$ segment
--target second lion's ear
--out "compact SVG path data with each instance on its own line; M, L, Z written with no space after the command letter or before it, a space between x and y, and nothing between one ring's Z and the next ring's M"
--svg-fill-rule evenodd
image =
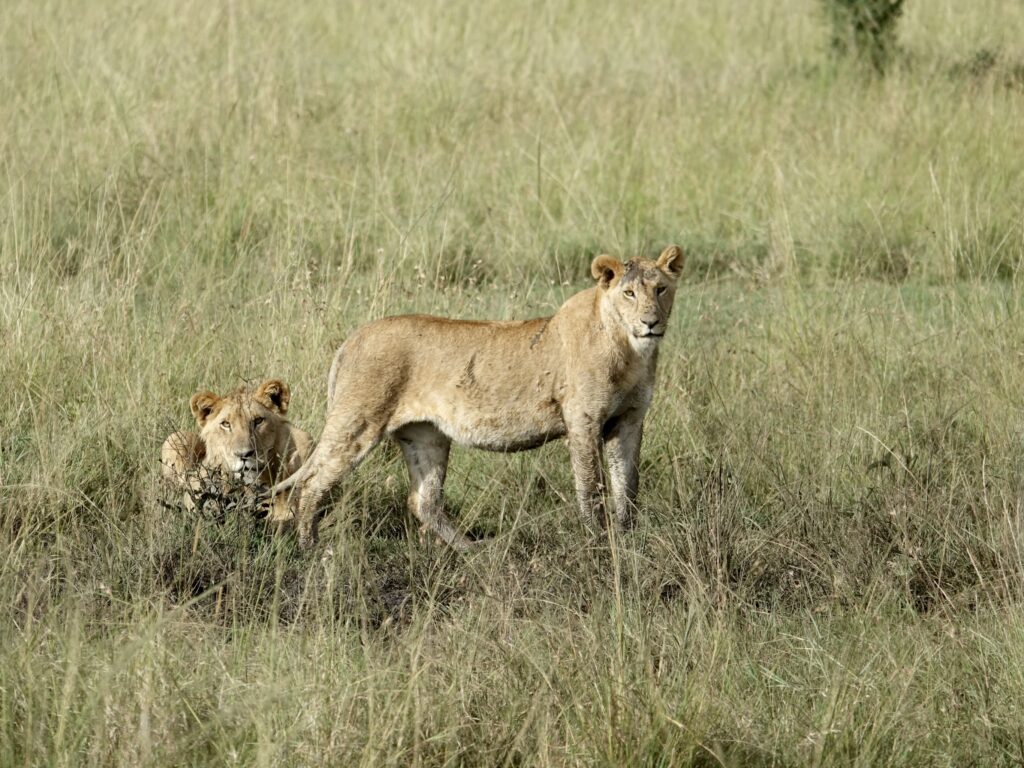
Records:
M670 245L663 250L657 261L657 266L668 275L673 278L678 278L682 271L684 263L684 258L682 250L678 245Z
M601 287L607 289L622 273L624 269L624 265L620 261L609 255L604 254L595 258L591 266L591 271L592 275L598 282Z
M280 414L283 415L287 412L290 400L290 391L288 385L281 380L271 379L263 382L256 391L254 397L268 408L275 410Z
M195 418L198 425L203 427L220 400L219 396L209 391L200 391L191 398L190 405L191 412Z

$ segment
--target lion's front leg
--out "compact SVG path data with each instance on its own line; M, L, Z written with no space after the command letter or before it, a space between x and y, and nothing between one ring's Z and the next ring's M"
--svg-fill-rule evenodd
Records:
M568 443L580 514L585 524L591 527L606 523L603 497L604 493L604 483L602 465L600 430L598 423L590 419L584 419L578 424L568 428Z
M612 500L618 524L623 528L629 527L634 521L639 479L639 456L642 439L643 413L638 410L631 410L606 425L604 443L605 454L607 461Z

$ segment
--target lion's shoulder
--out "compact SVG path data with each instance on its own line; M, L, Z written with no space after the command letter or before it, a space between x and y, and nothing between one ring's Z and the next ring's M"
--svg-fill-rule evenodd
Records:
M178 480L183 480L186 474L200 466L206 455L206 449L205 444L199 434L189 431L176 431L167 437L161 447L161 474L166 478Z

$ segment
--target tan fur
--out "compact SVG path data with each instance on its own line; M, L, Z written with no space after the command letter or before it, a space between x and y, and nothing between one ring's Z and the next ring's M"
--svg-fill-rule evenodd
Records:
M310 455L313 441L308 433L294 426L285 418L290 400L290 390L284 382L270 379L253 388L243 386L222 397L208 391L197 392L189 402L200 432L175 432L166 439L161 450L162 475L184 489L186 506L192 508L194 494L204 477L220 474L243 484L269 488L275 482L294 473ZM281 522L292 519L293 513L285 497L276 497L270 515L272 521Z
M443 512L442 492L451 442L496 451L532 449L552 439L567 435L580 512L587 523L604 522L604 474L602 456L607 460L611 497L619 521L624 524L632 515L638 485L638 461L643 419L652 399L658 344L666 329L683 260L679 247L671 246L655 261L636 258L625 264L608 255L595 258L591 271L599 285L571 296L552 317L518 322L470 322L426 316L403 316L381 319L358 328L336 353L328 383L329 401L326 423L317 448L297 473L271 490L276 494L295 488L300 496L297 519L301 544L308 546L315 540L315 513L325 493L357 465L386 434L402 447L411 477L409 508L424 526L458 549L469 543Z

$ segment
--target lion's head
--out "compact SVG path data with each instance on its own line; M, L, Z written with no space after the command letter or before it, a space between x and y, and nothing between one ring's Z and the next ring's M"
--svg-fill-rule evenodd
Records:
M633 348L640 352L650 352L665 334L674 299L677 279L683 268L683 253L677 245L666 247L657 260L634 258L624 264L612 256L600 255L593 261L591 269L593 277L597 279L602 296L602 313L607 320L618 323L626 333Z
M277 470L280 459L277 455L279 439L287 426L286 415L290 398L289 387L281 380L269 379L252 388L243 385L222 398L210 391L197 392L191 399L191 410L198 424L206 452L204 463L212 468L218 468L244 484L269 483Z

